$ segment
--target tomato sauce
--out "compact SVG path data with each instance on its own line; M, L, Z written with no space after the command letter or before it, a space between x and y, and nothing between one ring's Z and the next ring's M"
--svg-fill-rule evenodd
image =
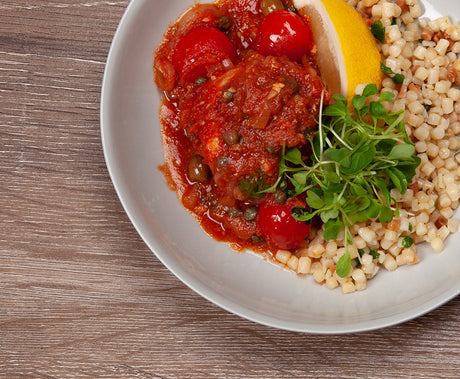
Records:
M223 0L213 4L195 5L170 27L155 54L155 82L164 93L160 116L165 162L161 169L182 203L196 218L207 232L216 239L230 243L236 249L250 248L257 251L275 250L284 247L271 244L259 222L258 211L260 205L266 203L283 202L283 194L264 192L277 181L281 154L285 148L304 146L307 135L315 131L321 98L328 104L329 95L324 88L314 60L314 52L308 49L301 59L293 61L284 55L261 54L256 44L265 15L259 0ZM292 5L285 0L284 5L288 9ZM299 21L303 24L308 26L308 19ZM296 199L297 203L304 204L304 200Z

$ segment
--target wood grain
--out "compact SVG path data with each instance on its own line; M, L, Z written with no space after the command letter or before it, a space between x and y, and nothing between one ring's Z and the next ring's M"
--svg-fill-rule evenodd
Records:
M105 62L112 36L129 1L59 0L3 0L0 4L0 353L0 377L64 378L69 377L204 378L374 377L454 378L460 376L460 297L423 317L385 330L345 336L314 336L282 331L255 324L223 311L194 293L169 273L145 246L125 215L113 189L103 158L99 127L100 90Z

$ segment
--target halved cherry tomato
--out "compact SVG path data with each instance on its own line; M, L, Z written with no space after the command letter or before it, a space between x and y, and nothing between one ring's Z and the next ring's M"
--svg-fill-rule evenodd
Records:
M311 226L303 222L294 219L291 213L293 208L300 204L295 199L291 199L280 205L274 201L265 201L259 206L258 215L258 220L261 231L264 238L268 243L270 247L280 249L294 249L300 247L306 237L310 234Z
M259 27L258 34L255 43L256 50L263 55L286 56L291 60L296 61L300 61L305 54L309 54L314 47L314 43L311 29L300 16L292 12L284 10L279 10L268 14L263 20Z
M173 55L173 64L178 73L181 80L187 82L195 81L200 76L206 77L208 67L219 63L227 58L234 61L236 57L235 49L226 34L214 27L209 27L203 26L194 29L187 33L176 45Z

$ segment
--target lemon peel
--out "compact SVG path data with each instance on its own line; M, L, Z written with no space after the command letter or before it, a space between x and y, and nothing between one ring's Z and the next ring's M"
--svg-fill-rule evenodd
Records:
M380 67L381 57L375 39L364 21L357 11L343 0L294 0L294 4L299 11L310 18L313 34L317 47L316 59L324 82L330 92L344 95L350 102L358 85L374 83L381 88L382 74Z

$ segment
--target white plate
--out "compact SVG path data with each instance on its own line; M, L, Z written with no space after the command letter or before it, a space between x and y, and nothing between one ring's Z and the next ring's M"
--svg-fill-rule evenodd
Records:
M116 190L129 217L144 241L168 269L192 289L214 303L229 311L256 322L288 330L316 333L344 333L371 330L396 324L421 315L439 306L460 293L460 232L448 238L445 251L441 254L434 254L427 245L420 248L421 264L409 267L402 267L391 273L381 271L377 277L368 282L368 290L344 296L340 289L332 291L314 283L312 277L301 278L272 264L268 264L255 254L234 252L225 244L216 242L205 233L190 214L179 204L175 194L169 190L157 166L163 163L158 114L161 93L154 87L152 69L153 53L169 23L175 20L193 0L135 0L130 3L114 38L107 62L102 92L101 113L102 138L107 165ZM460 2L451 0L424 1L430 17L436 17L442 14L460 17Z

